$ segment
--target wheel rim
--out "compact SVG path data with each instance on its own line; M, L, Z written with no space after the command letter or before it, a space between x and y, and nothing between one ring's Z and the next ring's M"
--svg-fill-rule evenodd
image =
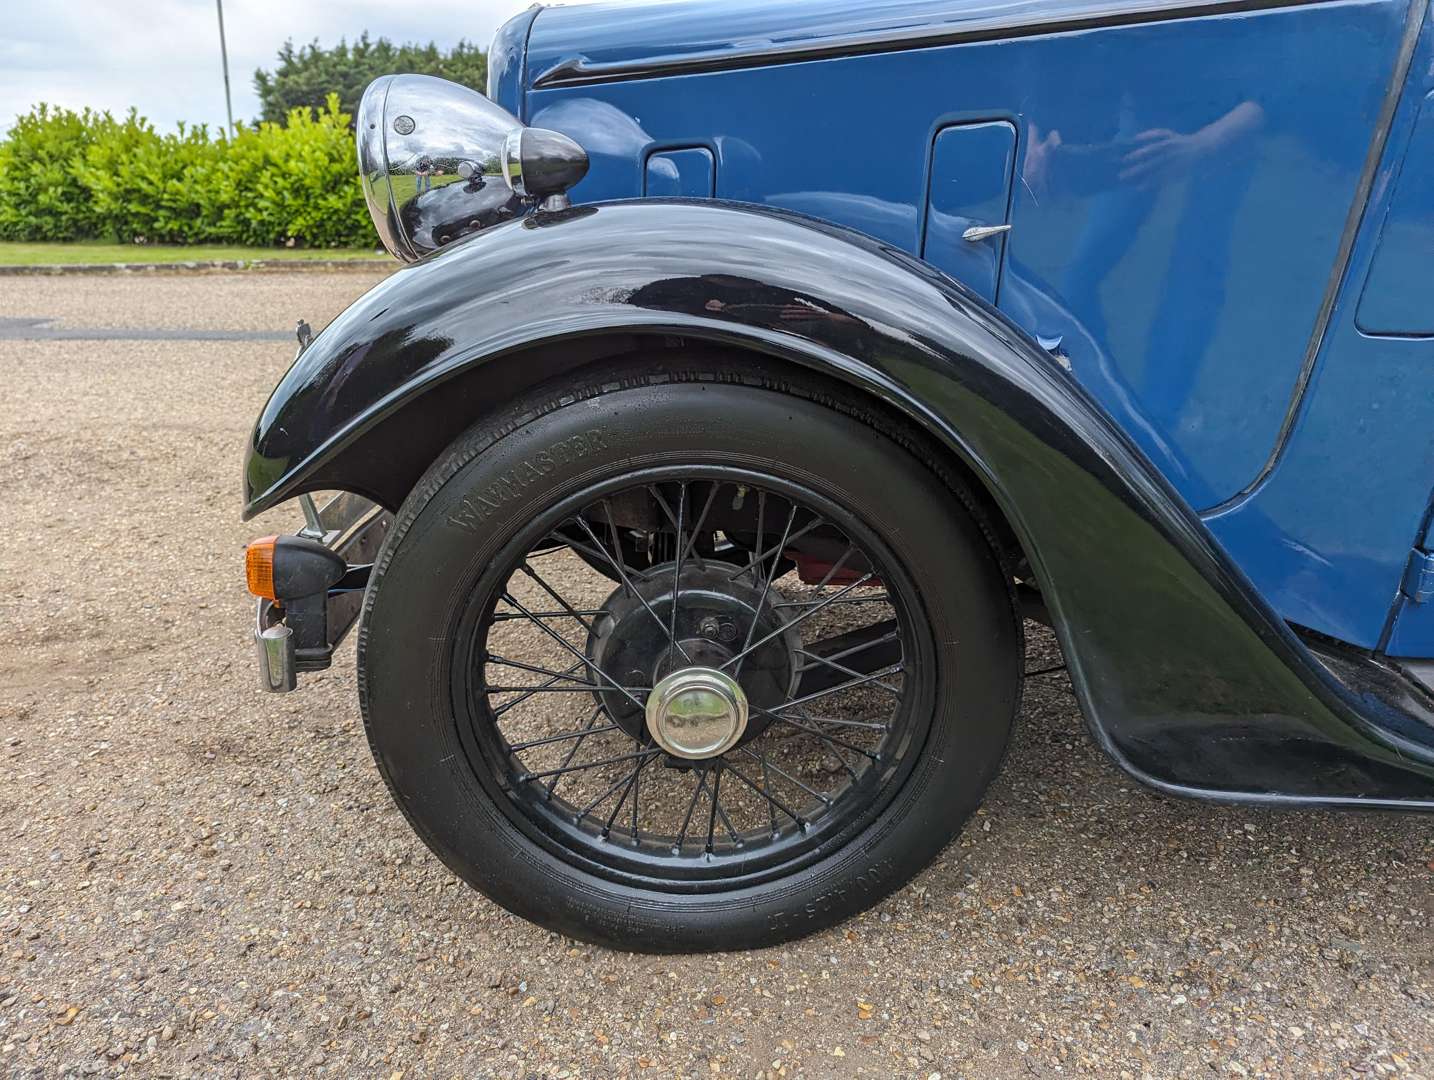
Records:
M626 475L569 495L533 518L511 538L463 604L452 665L455 716L474 773L510 821L552 855L584 870L643 887L685 892L715 891L782 878L832 853L866 828L900 791L926 741L934 699L934 646L912 578L874 526L828 495L774 473L695 464ZM655 712L654 687L694 714L714 741L671 735ZM663 544L676 557L638 570L623 557L645 543L650 552Z

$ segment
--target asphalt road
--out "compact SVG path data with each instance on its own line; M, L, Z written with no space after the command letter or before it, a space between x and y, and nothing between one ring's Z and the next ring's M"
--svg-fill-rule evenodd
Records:
M435 1076L1129 1077L1434 1075L1434 820L1419 817L1252 811L1171 801L1138 788L1090 745L1062 674L1031 680L1013 752L981 813L935 865L881 907L831 932L768 952L650 959L575 944L511 917L454 879L412 836L373 769L358 717L350 645L331 671L284 698L261 695L254 679L240 549L250 536L297 526L287 507L245 526L237 518L242 439L293 350L285 335L300 314L319 327L377 277L366 272L194 276L9 278L0 294L0 1040L0 1075ZM1049 636L1033 632L1030 667L1057 662Z

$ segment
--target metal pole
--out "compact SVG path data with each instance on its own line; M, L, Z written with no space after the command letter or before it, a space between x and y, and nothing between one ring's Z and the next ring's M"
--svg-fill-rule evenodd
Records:
M234 126L230 86L230 82L225 35L222 0L216 0L218 19L224 82L227 121L226 138L232 137Z

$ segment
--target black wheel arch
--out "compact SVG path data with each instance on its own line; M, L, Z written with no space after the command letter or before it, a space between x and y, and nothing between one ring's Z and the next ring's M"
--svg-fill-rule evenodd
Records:
M922 262L859 234L788 213L712 202L633 201L545 214L487 231L393 275L329 325L284 378L255 429L246 468L246 517L306 490L345 487L394 507L441 447L477 418L539 382L623 357L653 357L678 375L714 354L742 353L779 384L785 371L805 369L859 390L875 415L897 418L921 433L929 463L976 478L1009 556L1014 538L1042 589L1070 666L1072 682L1099 744L1139 779L1172 793L1244 801L1434 809L1434 753L1378 727L1263 601L1169 484L1072 378L1002 314Z
M895 439L964 500L979 519L999 560L1014 573L1026 560L1016 533L968 463L906 413L856 380L838 381L829 371L743 344L725 344L690 336L617 332L531 345L488 364L472 366L442 385L428 390L381 419L294 492L335 489L354 490L394 512L443 449L470 427L501 411L507 403L553 383L598 383L615 370L660 372L671 378L706 378L716 370L758 378L779 389L817 394L832 407L848 413Z

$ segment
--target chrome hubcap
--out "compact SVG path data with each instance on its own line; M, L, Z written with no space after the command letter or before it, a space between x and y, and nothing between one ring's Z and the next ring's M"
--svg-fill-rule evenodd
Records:
M733 678L713 668L687 667L670 673L654 687L646 705L646 726L655 743L672 756L692 761L719 757L738 743L746 729L749 709L745 693Z

